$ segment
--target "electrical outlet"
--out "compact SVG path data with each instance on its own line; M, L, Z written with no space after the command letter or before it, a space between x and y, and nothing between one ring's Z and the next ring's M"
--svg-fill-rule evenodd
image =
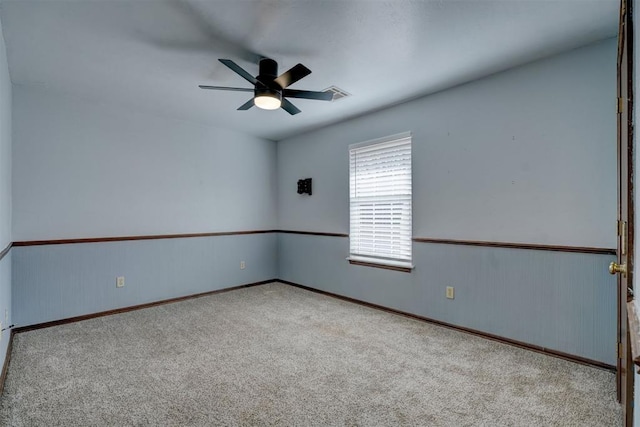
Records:
M123 276L121 276L116 278L116 286L117 288L121 288L125 286L125 277Z
M240 269L245 269L246 265L245 266L245 261L240 261Z
M447 286L446 289L446 298L450 299L454 299L454 287L450 286Z

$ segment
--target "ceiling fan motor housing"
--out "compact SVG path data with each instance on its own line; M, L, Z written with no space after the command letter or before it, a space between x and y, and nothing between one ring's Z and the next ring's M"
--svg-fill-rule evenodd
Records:
M276 61L272 59L266 58L262 58L259 63L259 75L255 78L262 83L267 86L273 87L275 89L282 89L278 83L274 82L277 76L278 69L278 65Z

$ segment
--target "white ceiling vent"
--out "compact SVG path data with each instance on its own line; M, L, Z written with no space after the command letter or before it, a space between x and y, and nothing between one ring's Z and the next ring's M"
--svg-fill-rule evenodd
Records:
M335 86L332 86L322 91L325 92L329 92L333 93L333 97L332 101L336 101L340 99L351 95L347 92Z

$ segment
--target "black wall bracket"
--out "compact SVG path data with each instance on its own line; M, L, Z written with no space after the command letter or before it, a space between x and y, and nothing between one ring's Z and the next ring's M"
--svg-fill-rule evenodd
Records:
M312 178L305 178L307 179L302 179L298 180L298 188L297 190L298 194L305 194L312 195Z

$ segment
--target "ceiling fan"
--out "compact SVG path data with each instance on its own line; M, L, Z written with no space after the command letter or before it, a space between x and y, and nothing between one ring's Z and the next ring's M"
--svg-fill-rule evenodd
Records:
M293 115L302 112L286 98L298 98L329 101L333 99L333 92L326 92L286 89L291 85L310 74L311 70L299 63L279 76L277 76L278 64L274 59L262 58L259 63L259 74L254 77L233 61L228 59L219 59L220 62L254 85L254 88L245 88L199 85L201 89L254 92L254 97L238 108L238 110L247 110L254 106L264 109L271 110L281 108Z

